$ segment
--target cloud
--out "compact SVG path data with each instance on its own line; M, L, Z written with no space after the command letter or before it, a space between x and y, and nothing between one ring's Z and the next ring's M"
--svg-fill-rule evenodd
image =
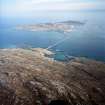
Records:
M98 2L94 2L94 0L91 0L92 1L91 3L90 0L88 0L87 0L84 2L82 1L84 0L16 0L13 2L8 4L8 2L6 5L2 5L1 10L2 8L2 13L9 15L9 14L12 15L24 15L36 12L47 11L60 11L64 10L62 11L67 10L77 10L92 9L102 9L100 8L105 7L105 3L100 2L97 0L96 1ZM86 1L87 1L88 1L87 3Z

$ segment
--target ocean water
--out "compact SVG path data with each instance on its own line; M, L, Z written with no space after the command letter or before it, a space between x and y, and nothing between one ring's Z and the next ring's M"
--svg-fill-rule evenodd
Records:
M62 33L50 31L51 32L34 32L22 30L16 30L15 27L20 24L33 24L37 23L54 22L70 20L85 22L85 24L74 31L67 34L67 35L71 36L68 39L56 46L51 49L52 50L56 52L61 51L61 52L56 54L55 57L55 59L60 60L66 60L64 59L68 56L71 57L77 56L75 57L85 57L101 61L105 61L105 24L104 20L105 16L105 11L79 11L77 12L65 11L63 12L49 13L49 15L42 16L33 18L9 18L3 17L5 18L0 17L0 48L16 48L20 47L24 48L35 47L35 48L39 47L46 48L51 45L52 45L65 38L66 36Z

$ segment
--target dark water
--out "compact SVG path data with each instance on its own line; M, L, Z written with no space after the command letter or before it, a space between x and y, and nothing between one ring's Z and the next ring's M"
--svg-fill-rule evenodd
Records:
M64 60L65 58L64 54L65 55L72 56L80 56L98 60L103 61L105 61L105 24L104 19L105 15L105 11L88 11L86 12L65 12L59 13L59 16L50 14L50 17L46 17L30 19L22 19L12 18L14 19L8 18L0 18L0 48L7 48L26 47L38 47L47 48L48 46L53 44L65 38L65 35L61 33L57 32L37 32L23 31L15 30L14 27L19 24L31 24L35 23L52 22L68 20L75 20L85 22L85 25L72 32L68 34L70 37L70 38L62 43L61 43L55 47L52 48L53 51L59 50L63 52L64 53L59 53L54 57L59 60Z

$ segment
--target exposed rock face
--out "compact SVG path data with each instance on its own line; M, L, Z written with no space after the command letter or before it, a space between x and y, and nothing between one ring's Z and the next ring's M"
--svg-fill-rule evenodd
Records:
M22 49L1 49L0 52L0 105L47 105L53 100L62 100L66 101L71 105L105 105L105 64L101 62L90 60L83 58L76 58L72 60L69 62L63 63L65 62L59 62L45 56L45 55L49 55L53 53L44 49L39 48L37 49L28 50Z

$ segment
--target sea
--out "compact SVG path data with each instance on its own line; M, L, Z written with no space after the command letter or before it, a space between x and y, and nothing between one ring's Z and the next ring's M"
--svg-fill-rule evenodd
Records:
M33 48L47 48L52 45L58 42L66 37L66 36L64 33L51 31L40 31L34 32L27 30L16 30L16 26L19 25L23 25L34 24L52 22L59 22L71 20L72 21L79 21L85 23L85 24L77 28L73 31L69 33L67 33L67 37L69 35L70 37L66 40L56 46L52 47L50 50L54 51L56 53L54 57L54 59L62 61L64 61L68 58L77 57L85 57L87 58L105 62L105 11L103 10L95 10L93 11L66 11L58 12L60 11L46 13L42 16L26 17L21 18L17 17L4 17L0 16L0 47L1 49L8 48L28 48L26 49Z

